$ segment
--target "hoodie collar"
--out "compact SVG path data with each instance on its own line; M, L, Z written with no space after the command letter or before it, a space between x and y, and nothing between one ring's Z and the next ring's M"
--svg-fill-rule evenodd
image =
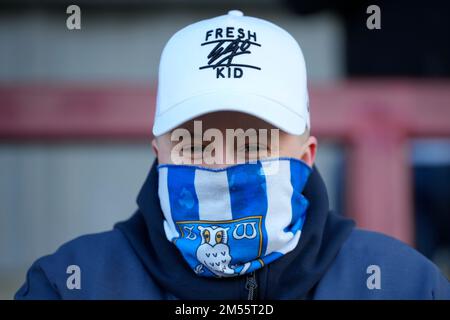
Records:
M308 298L313 294L313 289L327 270L354 226L353 222L342 217L329 212L329 203L326 189L318 170L314 167L303 193L310 203L299 243L294 250L277 260L267 265L256 272L258 299L301 299ZM145 265L151 276L168 295L181 299L247 299L246 276L241 276L230 278L209 278L197 276L188 265L174 244L168 241L165 235L163 225L163 215L160 205L158 194L158 174L155 161L136 201L139 209L133 217L126 221L116 225L125 235Z

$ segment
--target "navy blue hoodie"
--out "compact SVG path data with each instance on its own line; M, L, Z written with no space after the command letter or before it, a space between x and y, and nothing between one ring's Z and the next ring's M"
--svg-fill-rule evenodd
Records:
M249 275L221 279L200 277L192 271L175 246L167 240L163 228L163 217L158 198L158 173L154 164L137 198L138 210L129 220L116 224L112 231L80 237L63 245L53 254L38 259L29 269L25 283L15 295L15 299L250 299L450 299L450 284L434 264L410 247L394 239L381 234L355 229L353 222L330 212L326 188L316 168L311 175L303 193L310 203L300 242L293 251ZM79 267L80 287L76 288L66 285L70 276L66 270L71 264Z

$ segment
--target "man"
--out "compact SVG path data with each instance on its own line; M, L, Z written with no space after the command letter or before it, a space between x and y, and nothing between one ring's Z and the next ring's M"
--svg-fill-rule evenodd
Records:
M153 147L158 160L153 166L138 197L138 210L129 220L117 224L112 231L78 238L64 245L53 254L37 260L29 270L26 283L16 294L17 299L445 299L450 298L450 285L435 266L412 248L384 235L355 229L353 222L329 212L326 188L314 164L317 147L317 139L310 135L310 122L305 64L300 47L286 31L264 20L243 16L242 12L234 10L225 15L193 24L177 32L168 42L161 57Z

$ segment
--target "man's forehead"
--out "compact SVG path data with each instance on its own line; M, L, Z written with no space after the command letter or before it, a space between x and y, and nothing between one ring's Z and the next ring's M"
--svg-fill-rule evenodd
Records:
M217 112L205 114L190 120L182 124L179 128L183 128L192 131L201 124L201 130L214 129L224 130L229 129L250 129L252 128L257 130L260 129L275 129L275 127L269 123L257 117L247 114L238 112L228 111L220 111L222 112Z

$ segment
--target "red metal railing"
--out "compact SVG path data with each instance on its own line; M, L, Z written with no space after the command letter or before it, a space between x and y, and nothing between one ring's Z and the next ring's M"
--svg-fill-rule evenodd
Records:
M411 244L414 243L411 173L409 157L409 139L413 137L450 136L450 82L393 80L381 81L356 80L332 85L311 87L312 132L315 136L336 138L348 146L347 214L357 221L358 226L386 233ZM71 85L49 86L12 86L0 85L0 139L17 142L35 140L43 141L91 139L109 139L150 140L155 98L155 89L144 86L77 86Z

